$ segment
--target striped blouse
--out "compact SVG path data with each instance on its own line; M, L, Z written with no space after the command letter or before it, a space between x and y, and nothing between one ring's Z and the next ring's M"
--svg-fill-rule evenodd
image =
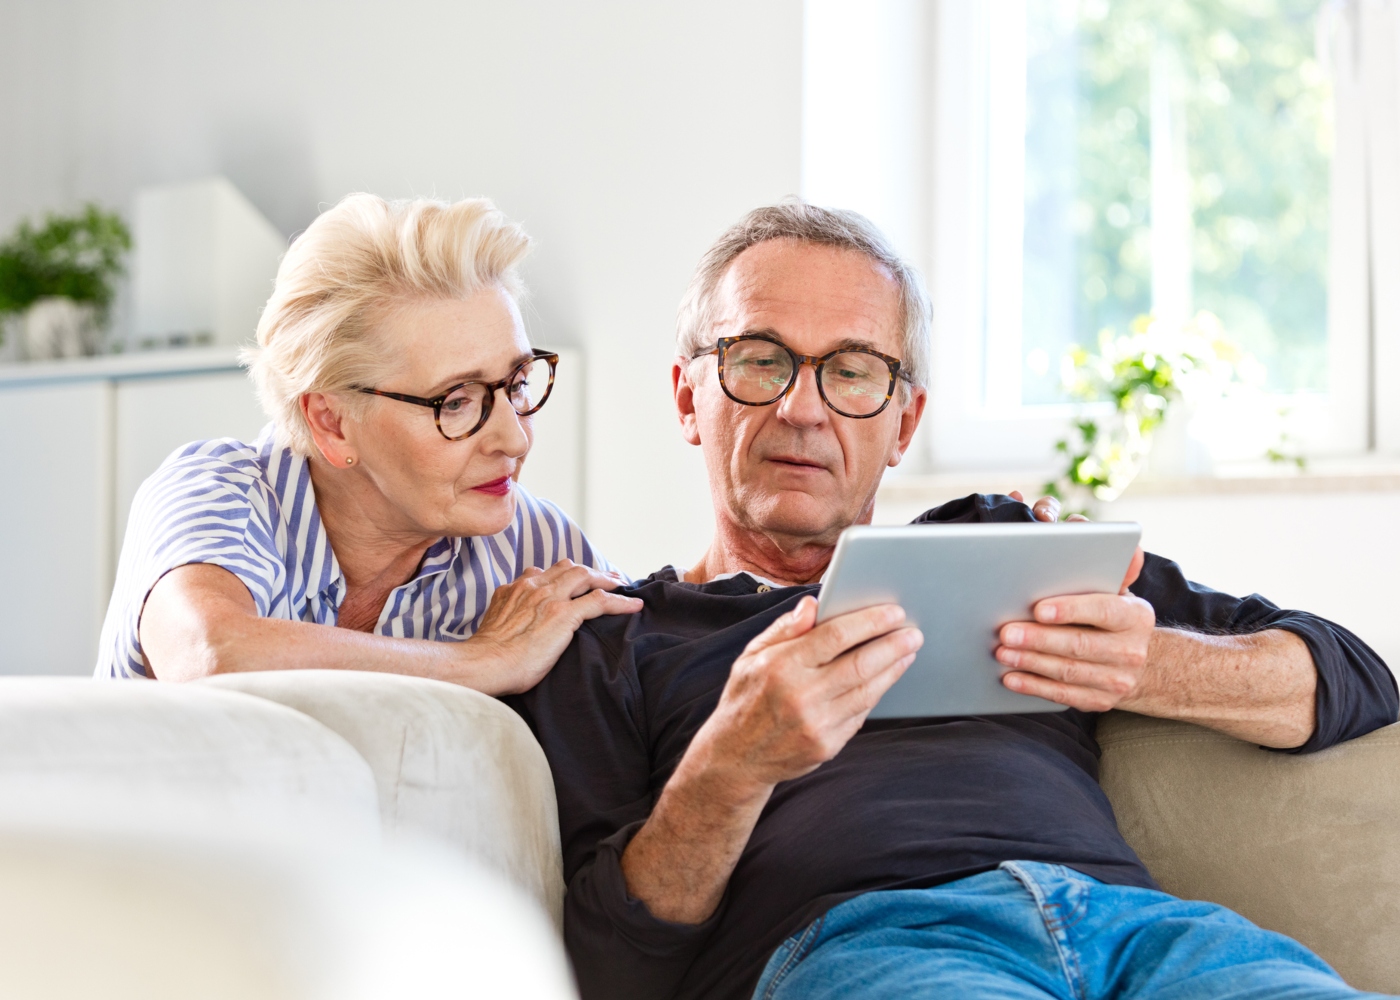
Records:
M190 563L211 563L232 572L247 586L260 616L334 625L347 587L317 510L307 460L276 444L270 426L251 444L227 438L192 443L174 452L140 488L135 496L100 643L96 677L151 677L138 638L138 625L145 599L156 582L171 569ZM496 588L515 579L529 566L546 568L563 558L609 571L614 569L592 549L581 530L555 504L536 498L517 486L515 521L493 537L442 538L428 549L415 576L389 594L374 632L389 636L460 642L475 632Z

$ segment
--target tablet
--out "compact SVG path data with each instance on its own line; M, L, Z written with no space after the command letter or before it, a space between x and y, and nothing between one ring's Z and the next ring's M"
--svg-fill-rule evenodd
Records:
M908 623L923 630L925 641L915 660L870 713L869 718L907 718L1063 711L1063 705L1008 690L999 680L1009 669L994 658L999 628L1007 622L1032 620L1031 607L1042 598L1068 594L1118 593L1141 534L1138 523L928 524L891 527L856 526L842 533L819 596L818 621L881 603L897 603L905 609Z

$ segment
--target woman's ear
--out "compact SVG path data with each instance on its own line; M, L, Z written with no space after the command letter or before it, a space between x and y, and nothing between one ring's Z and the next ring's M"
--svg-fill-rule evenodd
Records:
M315 444L324 459L333 467L345 467L353 465L358 458L355 449L346 437L346 421L339 401L331 395L318 392L309 392L301 395L300 404Z

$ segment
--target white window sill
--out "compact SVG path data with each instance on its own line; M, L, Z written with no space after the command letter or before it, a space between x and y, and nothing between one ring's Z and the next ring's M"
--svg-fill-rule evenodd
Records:
M1400 458L1357 457L1346 459L1320 459L1311 461L1305 471L1289 465L1256 462L1222 465L1214 476L1169 479L1138 477L1124 493L1123 498L1177 495L1336 493L1363 492L1400 492ZM973 493L1008 493L1017 489L1031 502L1043 494L1044 483L1055 473L1050 469L1010 471L966 471L886 477L878 492L877 502L887 505L921 504L928 507Z

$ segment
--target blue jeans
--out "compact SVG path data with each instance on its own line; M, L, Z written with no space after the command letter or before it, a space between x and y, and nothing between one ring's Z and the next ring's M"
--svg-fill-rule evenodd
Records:
M753 1000L903 1000L938 997L1010 1000L1096 1000L1102 998L1169 1000L1290 1000L1376 996L1352 989L1317 956L1285 936L1264 930L1215 903L1184 901L1157 891L1105 884L1059 865L1007 861L1000 869L929 889L871 892L839 905L779 946L764 970Z

